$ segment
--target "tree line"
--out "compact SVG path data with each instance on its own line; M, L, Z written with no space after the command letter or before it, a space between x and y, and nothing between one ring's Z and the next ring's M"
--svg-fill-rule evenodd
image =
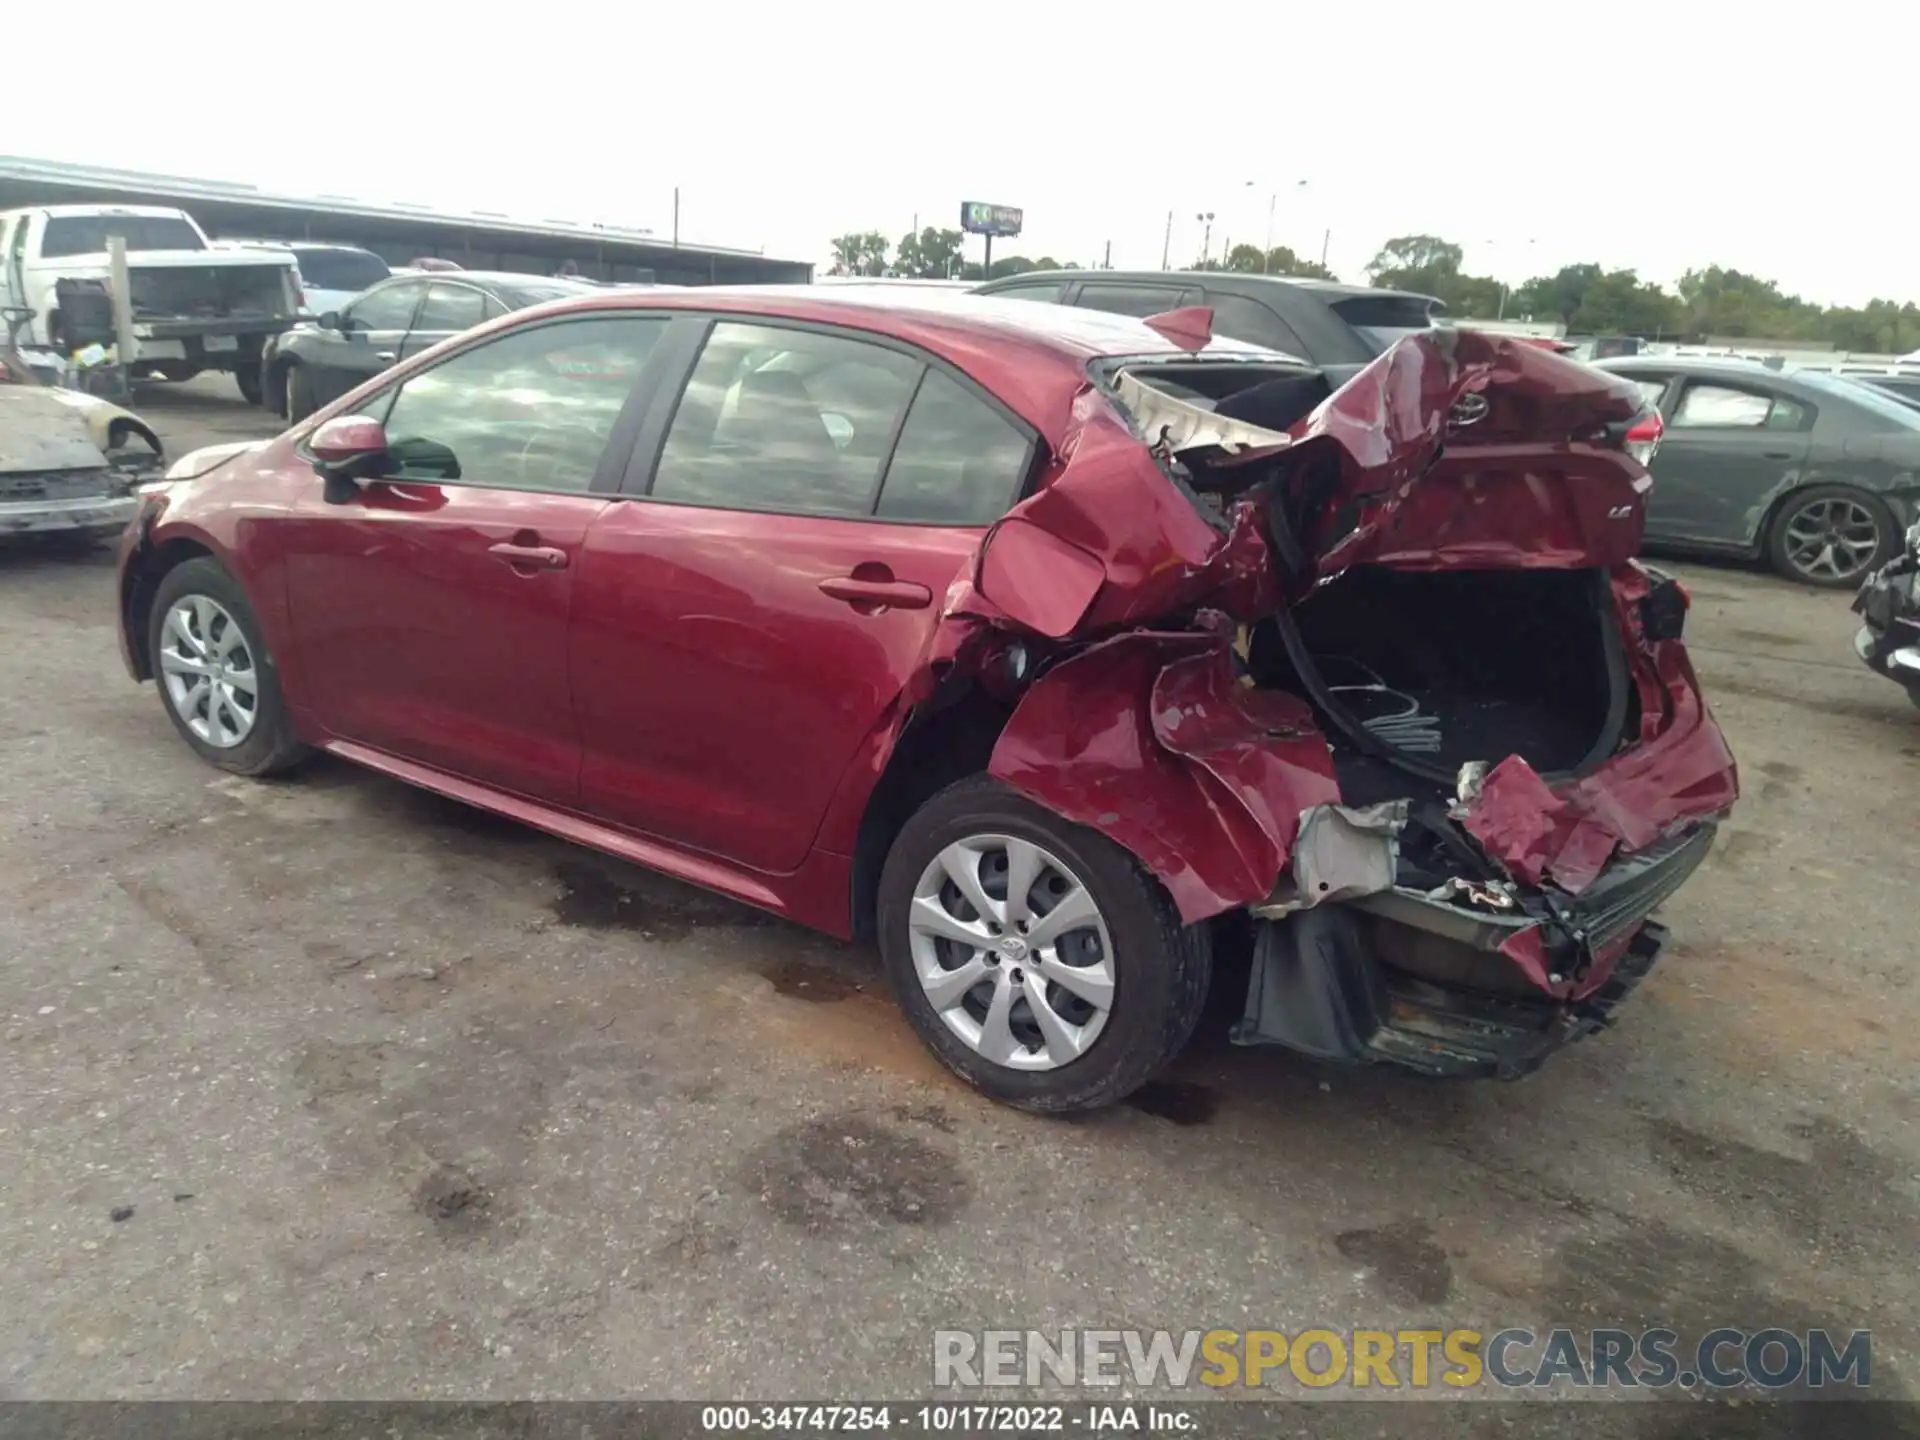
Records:
M1364 268L1371 285L1428 294L1444 302L1451 319L1524 319L1562 324L1570 334L1631 334L1653 339L1701 340L1719 338L1821 343L1842 351L1901 355L1920 347L1920 305L1876 298L1863 307L1825 307L1784 292L1772 281L1716 264L1687 271L1672 292L1631 269L1606 269L1595 263L1573 264L1510 288L1495 278L1465 272L1462 246L1430 234L1390 238ZM963 256L963 232L929 226L891 243L882 231L850 232L834 239L831 274L984 280L1039 270L1084 268L1075 262L1014 254L995 259L989 274ZM1323 265L1282 246L1268 249L1241 243L1219 257L1204 257L1185 268L1328 279L1339 278Z
M1629 334L1655 339L1703 340L1717 338L1824 343L1842 351L1903 354L1920 346L1920 306L1876 298L1863 307L1824 307L1782 291L1775 282L1716 264L1686 271L1672 292L1628 269L1607 270L1594 263L1573 264L1509 290L1493 277L1470 275L1462 269L1463 247L1433 235L1410 235L1388 240L1365 268L1372 285L1427 293L1445 302L1450 316L1457 319L1524 319L1558 322L1573 334Z

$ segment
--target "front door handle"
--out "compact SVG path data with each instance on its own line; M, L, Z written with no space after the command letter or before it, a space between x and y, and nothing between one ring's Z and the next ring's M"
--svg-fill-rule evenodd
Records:
M1771 451L1763 452L1763 458L1771 460L1789 460L1793 458L1793 451Z
M393 362L396 358L396 352L377 352L375 358L383 362Z
M868 614L882 608L925 609L931 602L931 592L928 587L914 583L892 580L866 579L849 576L828 578L819 582L820 591L832 598L841 600Z
M489 546L488 553L518 570L565 570L569 562L567 553L559 548L502 542Z

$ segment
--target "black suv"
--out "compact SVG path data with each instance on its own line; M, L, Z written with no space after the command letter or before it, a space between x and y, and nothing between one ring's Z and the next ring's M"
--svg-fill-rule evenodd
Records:
M984 284L974 293L1058 303L1145 318L1187 306L1211 306L1217 335L1271 348L1308 360L1321 368L1334 388L1406 335L1432 327L1444 305L1431 296L1307 279L1235 272L1101 271L1033 271Z

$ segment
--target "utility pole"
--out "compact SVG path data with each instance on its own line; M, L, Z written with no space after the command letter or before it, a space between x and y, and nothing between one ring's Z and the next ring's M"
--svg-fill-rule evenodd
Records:
M1319 263L1324 270L1327 265L1327 258L1330 241L1330 226L1323 232L1323 244Z
M1277 191L1272 191L1270 197L1265 243L1262 256L1262 273L1268 273L1270 269L1271 254L1273 247L1273 229L1277 196Z
M1102 266L1103 269L1111 270L1111 241L1110 239L1105 242L1104 256Z
M673 200L672 245L674 249L678 248L679 241L680 215L680 190L676 184L673 191Z
M1170 249L1171 231L1173 220L1173 211L1169 210L1167 214L1165 232L1163 240L1162 270L1167 271L1170 267Z

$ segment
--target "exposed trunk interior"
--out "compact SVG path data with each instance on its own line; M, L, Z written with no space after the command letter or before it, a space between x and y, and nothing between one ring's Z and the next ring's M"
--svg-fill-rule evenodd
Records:
M1606 576L1600 571L1509 570L1420 573L1357 565L1282 615L1256 626L1249 659L1254 682L1313 698L1331 742L1346 802L1360 805L1419 793L1449 795L1462 764L1520 755L1544 775L1584 770L1611 754L1623 729L1629 691Z

